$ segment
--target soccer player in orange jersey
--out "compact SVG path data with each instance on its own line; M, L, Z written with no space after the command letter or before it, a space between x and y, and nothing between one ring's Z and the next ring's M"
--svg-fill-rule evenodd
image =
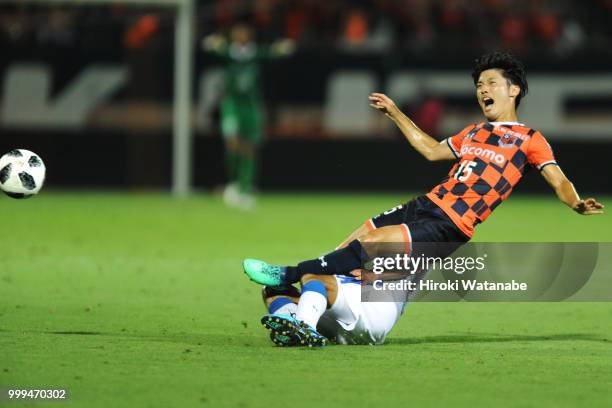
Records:
M528 86L525 71L521 62L508 53L494 52L477 59L472 75L475 85L476 97L486 121L468 126L456 135L439 142L421 130L384 94L374 93L369 98L371 107L383 113L398 126L410 144L429 161L456 160L446 179L426 194L369 219L349 236L337 250L318 258L305 261L291 267L274 266L258 260L248 259L244 261L245 272L255 282L270 286L286 286L298 281L309 281L316 279L329 283L329 277L321 275L346 275L361 267L364 252L362 244L375 243L406 242L406 252L412 252L413 243L463 243L471 239L475 227L486 219L508 196L530 167L535 167L554 190L560 200L578 214L585 215L603 214L603 206L593 198L581 199L573 185L567 178L556 161L552 149L540 132L518 121L517 110L521 100L527 94Z

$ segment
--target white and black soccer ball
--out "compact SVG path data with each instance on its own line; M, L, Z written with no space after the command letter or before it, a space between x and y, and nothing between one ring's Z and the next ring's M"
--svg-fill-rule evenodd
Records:
M19 199L24 198L28 198L38 193L44 184L46 168L40 156L30 151L23 149L16 149L7 153L0 158L0 188L10 197Z

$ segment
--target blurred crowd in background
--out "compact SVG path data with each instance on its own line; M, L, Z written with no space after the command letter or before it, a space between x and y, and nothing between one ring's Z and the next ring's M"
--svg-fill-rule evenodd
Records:
M425 56L433 52L467 52L471 54L495 48L503 48L525 56L545 56L562 59L591 54L606 55L611 53L612 25L612 0L311 0L196 0L196 15L199 37L214 32L224 32L238 21L253 24L261 41L283 37L294 39L302 49L333 49L345 52L370 54L404 52ZM100 48L107 44L109 49L145 47L161 32L173 30L173 8L136 6L118 3L80 7L71 5L49 6L16 3L0 6L0 41L3 46L26 48L53 46L63 47L82 46L90 42Z
M481 117L468 74L475 57L496 48L514 52L527 66L533 96L520 108L555 141L565 141L565 148L557 151L569 170L584 168L584 160L605 165L602 155L610 150L612 46L612 0L194 0L193 84L192 88L194 141L193 148L195 184L209 188L226 183L221 126L227 58L202 49L210 34L229 34L238 23L249 25L262 45L281 39L294 39L296 47L290 57L259 63L248 68L262 75L246 75L263 90L263 160L261 184L264 188L397 188L398 184L383 185L380 180L395 180L372 170L397 165L392 174L419 174L417 178L402 178L413 188L425 187L439 180L443 173L421 174L417 160L407 159L401 135L385 117L369 110L366 95L373 90L393 91L398 105L424 130L441 138ZM6 148L9 140L27 141L35 151L44 151L59 185L95 185L169 186L174 106L174 41L176 8L115 1L105 3L89 0L48 1L0 0L0 123ZM80 167L89 169L77 177L64 154L85 148ZM369 166L355 178L353 157L368 157ZM586 177L580 182L600 191L601 178ZM117 157L117 165L108 166L108 157ZM586 137L601 144L583 144ZM143 158L155 166L142 165ZM593 173L607 174L604 168ZM358 184L347 185L349 178Z

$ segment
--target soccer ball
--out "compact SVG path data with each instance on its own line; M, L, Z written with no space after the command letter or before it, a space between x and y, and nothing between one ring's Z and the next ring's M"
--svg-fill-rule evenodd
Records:
M10 197L19 199L24 198L28 198L38 193L43 185L45 179L46 169L44 164L41 158L33 152L22 149L16 149L7 153L0 158L0 188Z

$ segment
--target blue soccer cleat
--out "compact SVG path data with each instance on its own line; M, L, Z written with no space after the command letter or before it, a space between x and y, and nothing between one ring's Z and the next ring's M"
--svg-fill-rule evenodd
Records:
M282 315L268 314L261 319L262 325L267 329L271 331L271 338L274 343L279 346L298 346L319 347L327 345L327 339L310 326L290 315Z
M271 341L278 347L293 347L301 345L296 341L295 337L290 335L285 335L271 331L270 336Z
M243 262L243 267L244 271L251 280L259 284L274 287L282 287L287 285L286 281L286 268L284 267L271 265L263 261L254 259L245 259Z
M323 347L328 345L328 339L317 331L317 330L313 328L307 324L301 321L302 330L305 335L305 344L309 347Z

